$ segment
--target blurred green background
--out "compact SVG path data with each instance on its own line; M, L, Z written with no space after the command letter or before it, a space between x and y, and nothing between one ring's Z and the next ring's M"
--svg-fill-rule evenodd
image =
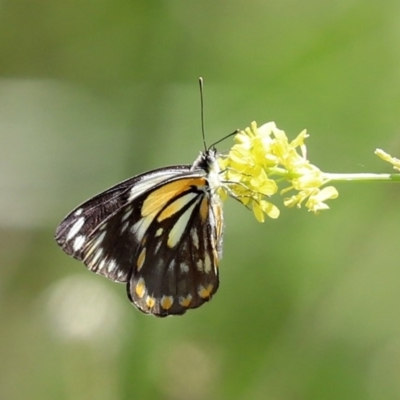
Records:
M193 162L202 148L198 80L199 75L205 78L205 114L207 139L210 143L256 119L259 124L273 120L293 138L305 127L311 135L307 142L309 159L326 172L391 172L391 168L372 154L376 146L400 156L400 1L327 1L133 1L82 0L69 2L8 0L0 2L0 349L0 399L160 399L165 400L242 399L261 400L400 399L400 305L399 185L385 183L346 183L337 185L341 197L330 202L331 210L315 216L304 210L281 209L281 218L260 225L246 209L230 199L225 204L226 228L220 290L210 303L181 317L158 319L141 314L127 300L124 287L92 273L58 249L53 239L55 228L67 212L85 199L130 176L160 166ZM230 148L230 140L218 145L221 152Z

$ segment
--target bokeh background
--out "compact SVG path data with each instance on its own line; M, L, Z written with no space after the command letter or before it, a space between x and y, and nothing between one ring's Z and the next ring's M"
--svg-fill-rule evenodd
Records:
M254 120L261 123L273 120L292 137L307 127L309 159L326 172L391 172L391 168L372 154L376 146L400 156L400 3L396 1L318 0L244 1L130 1L84 0L64 2L51 1L3 0L0 4L0 399L151 399L174 400L233 399L313 400L400 399L400 305L399 186L393 183L344 183L337 185L341 197L329 203L332 209L315 216L304 210L281 209L281 218L260 225L246 209L229 199L225 207L226 228L220 290L210 303L181 317L158 319L141 314L127 301L124 287L87 271L82 264L66 256L53 241L54 230L65 214L85 199L130 176L160 166L193 162L202 148L198 80L199 75L205 78L205 114L207 139L210 143ZM230 148L231 140L218 145L221 152Z

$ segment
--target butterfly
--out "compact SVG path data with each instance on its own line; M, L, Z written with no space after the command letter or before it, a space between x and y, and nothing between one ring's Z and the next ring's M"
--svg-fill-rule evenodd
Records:
M223 213L219 190L223 185L216 149L212 147L202 152L192 165L177 165L153 170L133 177L116 185L81 204L65 217L56 230L55 239L59 246L69 255L83 262L88 269L113 281L126 284L129 299L142 312L161 317L185 313L188 309L197 308L212 298L219 286L218 267L222 254L223 228Z

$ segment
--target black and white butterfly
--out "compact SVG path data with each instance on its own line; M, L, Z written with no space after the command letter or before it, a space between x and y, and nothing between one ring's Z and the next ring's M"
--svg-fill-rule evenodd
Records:
M67 216L57 228L55 240L66 253L83 262L89 269L114 281L127 284L128 297L141 311L158 316L186 313L188 309L198 307L209 300L219 287L218 265L222 255L223 221L222 205L218 191L223 184L215 148L203 151L192 165L179 165L157 169L134 177L120 183L80 205Z

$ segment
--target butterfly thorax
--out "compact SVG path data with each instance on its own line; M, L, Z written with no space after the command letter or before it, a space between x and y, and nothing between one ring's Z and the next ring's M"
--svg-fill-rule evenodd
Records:
M200 169L206 172L209 186L211 194L214 195L221 187L221 182L220 175L221 171L219 165L217 161L217 152L215 148L212 148L202 152L194 162L190 170L195 170Z

